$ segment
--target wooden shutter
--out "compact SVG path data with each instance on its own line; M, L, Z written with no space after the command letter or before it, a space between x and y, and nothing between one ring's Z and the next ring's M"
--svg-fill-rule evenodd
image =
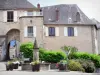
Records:
M14 22L17 22L17 11L14 11Z
M56 36L59 36L59 27L56 27Z
M68 28L66 27L64 27L64 36L68 36Z
M7 11L3 11L3 18L4 22L7 22Z
M74 36L78 36L78 32L77 27L74 27Z
M48 36L48 27L45 27L45 35Z
M33 36L36 37L36 26L33 26Z
M27 31L27 26L25 26L24 29L24 37L27 37L28 32Z

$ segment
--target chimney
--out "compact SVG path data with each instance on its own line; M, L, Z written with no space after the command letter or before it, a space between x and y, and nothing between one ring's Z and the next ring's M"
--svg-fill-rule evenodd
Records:
M59 19L59 11L57 7L56 9L56 21L60 20Z
M40 4L38 2L37 7L38 8L40 9Z

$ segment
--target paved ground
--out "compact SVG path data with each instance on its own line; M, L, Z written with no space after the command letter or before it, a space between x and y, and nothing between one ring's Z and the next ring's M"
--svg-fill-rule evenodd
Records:
M21 68L20 68L17 70L10 71L6 71L5 64L4 62L0 62L0 75L100 75L100 74L95 74L97 73L93 74L89 73L84 73L70 72L64 72L50 71L43 71L37 72L25 71L21 71Z

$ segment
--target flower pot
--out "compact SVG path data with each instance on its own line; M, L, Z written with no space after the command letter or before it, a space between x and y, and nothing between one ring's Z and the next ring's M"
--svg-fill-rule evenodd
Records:
M8 64L10 65L6 65L6 69L7 71L11 70L12 72L13 68L13 64Z
M16 69L18 69L18 64L13 64L13 68Z
M66 70L67 65L65 64L59 64L59 70Z
M40 69L40 64L34 64L36 65L32 65L32 71L39 71Z

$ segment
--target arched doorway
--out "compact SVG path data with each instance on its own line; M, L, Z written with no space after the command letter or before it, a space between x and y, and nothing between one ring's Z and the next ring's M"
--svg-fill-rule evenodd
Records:
M19 50L18 46L19 48L20 36L20 31L17 29L10 29L12 30L8 31L6 35L7 35L7 43L6 56L6 60L8 60L12 58L13 57L17 57L18 55Z

